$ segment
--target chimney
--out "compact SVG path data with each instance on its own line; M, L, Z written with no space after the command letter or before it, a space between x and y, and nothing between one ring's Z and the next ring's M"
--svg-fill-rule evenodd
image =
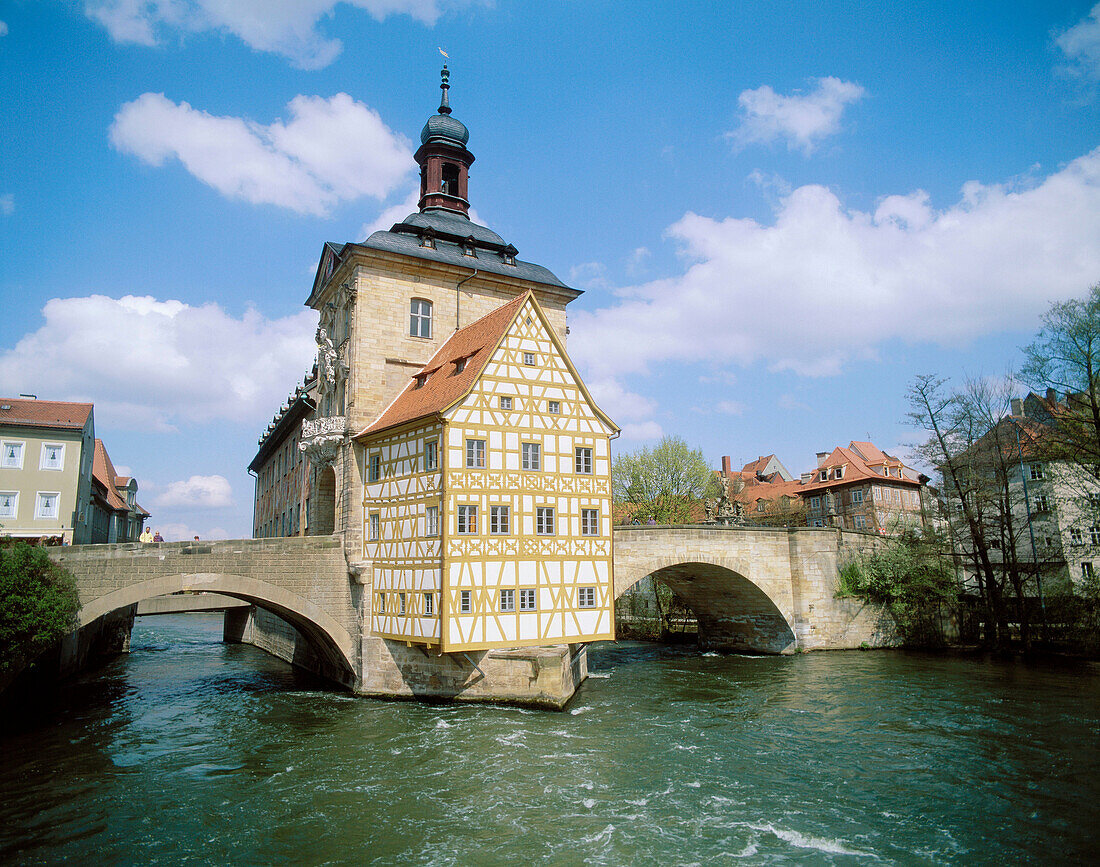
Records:
M829 454L828 452L818 452L816 454L818 463L818 467L821 467L825 462Z
M1055 405L1058 403L1058 396L1057 391L1053 388L1046 388L1046 399L1048 403Z
M1020 398L1011 398L1011 415L1014 417L1021 417L1024 415L1023 406L1023 400Z
M722 456L722 473L727 475L732 472L731 465L731 460L730 456Z

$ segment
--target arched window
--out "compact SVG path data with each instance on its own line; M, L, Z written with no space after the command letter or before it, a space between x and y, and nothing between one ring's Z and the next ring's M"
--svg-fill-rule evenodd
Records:
M432 335L431 325L432 305L430 301L415 298L411 300L410 313L410 335L429 339Z
M445 194L458 197L459 193L458 190L459 170L457 166L445 162L442 166L442 178L441 191Z

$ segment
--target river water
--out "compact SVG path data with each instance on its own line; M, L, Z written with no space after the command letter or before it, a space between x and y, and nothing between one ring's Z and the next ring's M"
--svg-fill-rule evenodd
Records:
M0 861L7 863L301 863L619 865L766 863L1002 864L1086 863L1100 852L1100 669L1089 664L1034 665L878 651L771 657L721 656L642 644L598 645L590 649L591 676L566 711L374 701L337 692L251 647L221 644L221 616L193 614L138 619L130 653L35 707L9 710L0 739Z

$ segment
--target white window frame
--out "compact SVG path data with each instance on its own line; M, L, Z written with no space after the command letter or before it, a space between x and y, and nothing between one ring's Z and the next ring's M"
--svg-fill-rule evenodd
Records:
M496 505L490 505L490 535L510 535L510 506L498 504Z
M577 608L582 609L590 609L596 607L596 588L592 586L586 587L577 587Z
M514 589L501 589L499 592L499 606L501 612L513 612L516 610L515 593Z
M65 444L61 443L48 443L44 442L42 445L39 469L46 471L62 471L64 468L65 454ZM47 449L57 449L59 456L56 466L51 466L47 458Z
M36 491L35 508L35 519L42 520L57 520L60 514L60 492L52 491ZM54 507L51 514L43 510L43 497L52 497L56 498Z
M11 498L10 503L7 507L0 506L0 518L9 518L13 519L18 517L19 491L0 491L0 498Z
M24 461L25 450L25 441L3 440L0 446L0 468L22 470ZM9 447L14 447L16 452L15 457L10 462L6 454Z
M555 507L550 507L541 506L536 508L536 535L551 536L555 535Z
M406 615L407 611L406 604L406 592L399 592L398 595L399 607L398 614L402 616Z
M414 298L410 302L410 336L426 339L432 338L432 302L426 299ZM423 333L426 329L427 333Z
M485 451L486 441L482 439L467 438L466 441L466 468L484 469L486 465L486 460Z
M468 590L460 590L460 613L472 613L472 591Z
M522 462L521 466L524 471L541 471L541 444L530 442L524 442L521 447L522 455Z
M861 488L856 490L851 491L851 501L853 505L862 505L864 492Z
M381 480L381 457L380 453L370 454L369 463L368 481L373 483Z
M1031 480L1043 480L1045 477L1042 463L1031 463L1028 467Z
M586 536L599 536L599 510L595 509L581 508L581 535Z
M510 411L513 409L513 398L510 396L499 396L499 407L501 410Z
M547 403L547 414L560 414L561 410L560 401L554 400L549 400Z
M378 614L385 614L386 608L386 596L385 592L380 592L379 597Z
M1085 579L1093 578L1094 572L1093 562L1081 562L1082 570L1082 577Z
M531 352L523 352L523 364L530 366L534 366L536 363L536 357L535 353Z
M819 496L815 496L810 498L810 507L812 510L816 510L820 509L821 501Z
M478 506L475 504L462 504L457 506L456 525L456 531L458 535L477 535L477 516Z
M439 506L433 505L426 506L426 520L425 535L429 537L437 537L439 534Z
M425 471L430 471L438 469L438 439L430 439L425 441L424 448L424 465Z
M578 474L593 474L593 449L590 447L575 447L575 472Z
M1090 529L1090 544L1095 546L1100 544L1100 525L1094 525Z
M867 529L867 524L866 517L862 514L853 516L853 524L855 529Z
M828 481L828 469L821 469L819 476L820 481Z
M519 589L519 611L533 611L537 610L537 595L535 589Z
M1072 544L1083 544L1083 533L1081 529L1077 528L1070 528L1070 538Z
M380 541L381 537L380 512L369 513L369 528L370 536L369 541Z
M1037 495L1035 498L1035 513L1044 513L1049 512L1049 503L1048 498L1044 495Z
M424 616L434 616L434 594L431 592L423 592Z

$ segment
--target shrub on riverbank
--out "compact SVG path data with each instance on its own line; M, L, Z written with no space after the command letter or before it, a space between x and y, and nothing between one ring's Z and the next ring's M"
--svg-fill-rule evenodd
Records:
M70 573L53 563L43 549L20 542L0 547L0 680L5 680L46 649L76 628L76 614L80 606L75 581Z
M943 554L941 541L934 535L908 531L889 539L876 551L863 553L845 565L840 572L838 596L851 596L882 606L894 617L902 640L909 646L933 647L946 645L945 621L949 621L954 612L958 595L958 586L951 559Z

